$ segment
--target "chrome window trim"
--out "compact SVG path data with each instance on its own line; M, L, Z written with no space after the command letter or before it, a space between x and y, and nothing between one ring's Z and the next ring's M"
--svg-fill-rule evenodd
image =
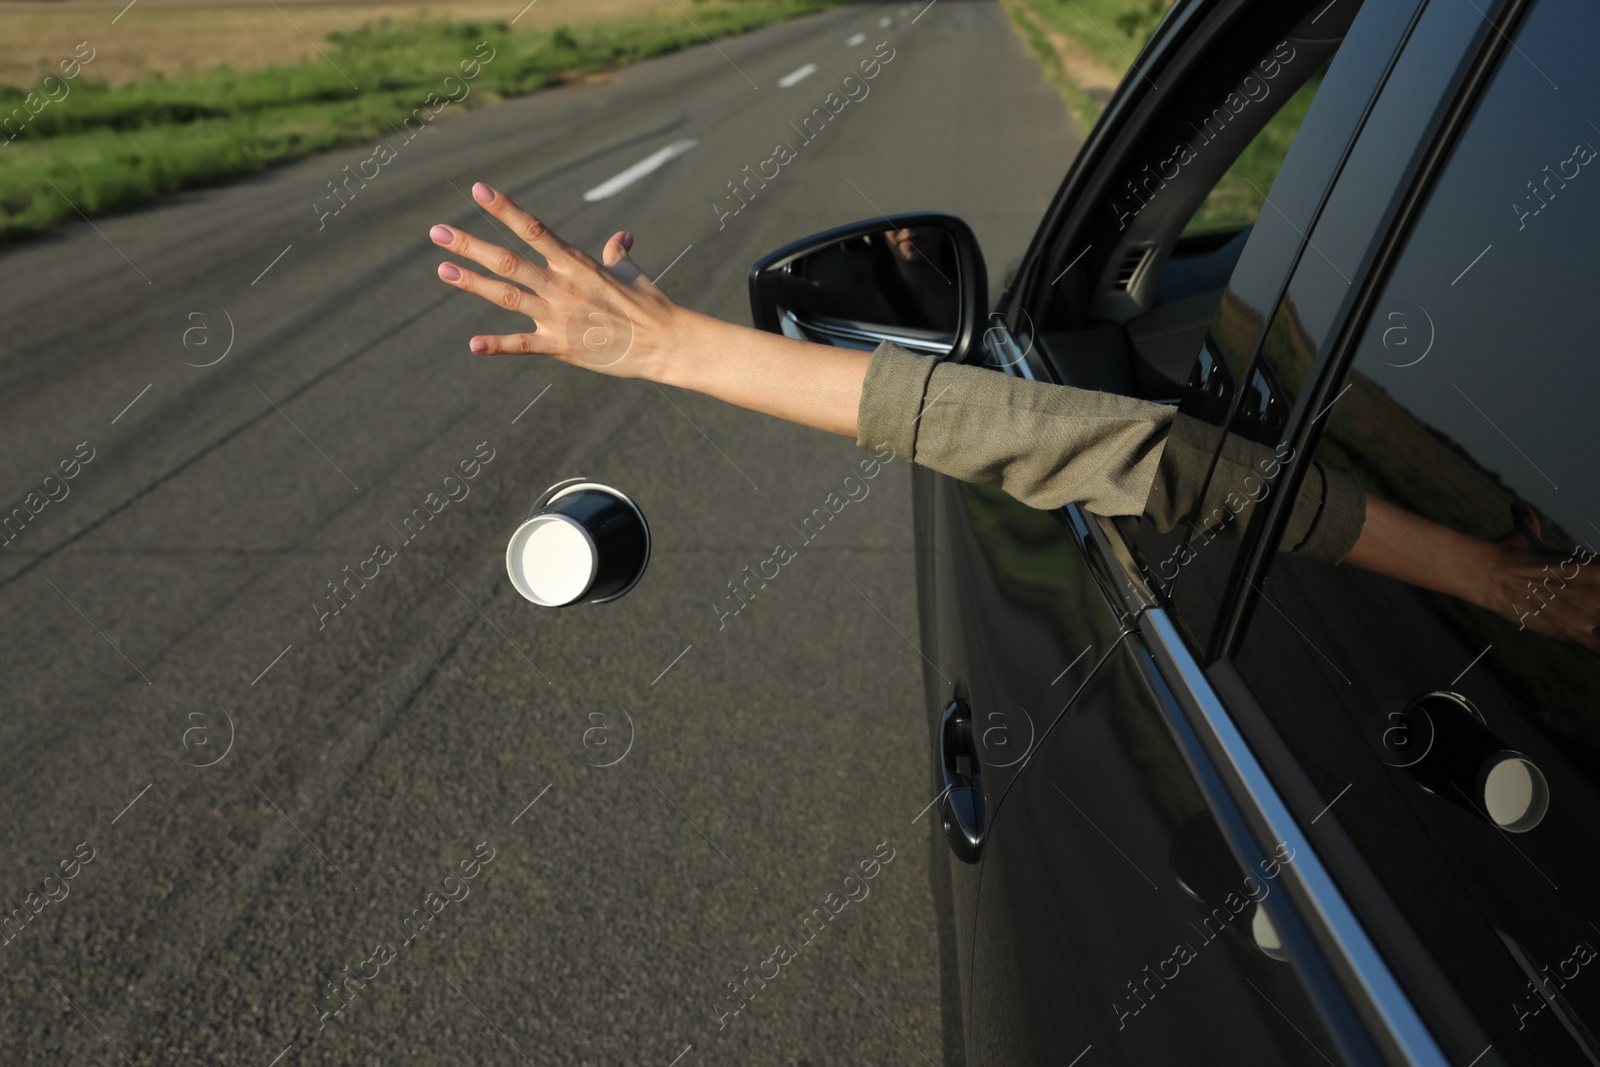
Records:
M1174 676L1167 679L1192 712L1187 716L1194 730L1207 734L1213 750L1225 755L1227 776L1242 790L1268 831L1278 841L1292 842L1296 847L1292 870L1326 937L1338 948L1341 959L1358 983L1371 1015L1382 1020L1392 1045L1415 1067L1449 1067L1450 1062L1343 896L1323 862L1223 704L1165 608L1154 605L1140 614L1140 634L1155 655L1156 662L1170 667Z

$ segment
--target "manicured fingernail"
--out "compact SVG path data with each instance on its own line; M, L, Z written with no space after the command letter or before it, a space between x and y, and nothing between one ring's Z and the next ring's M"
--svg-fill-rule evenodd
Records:
M438 273L441 278L447 281L458 281L462 276L461 272L454 264L448 263L442 263L438 269Z
M627 232L625 231L622 236L622 244L625 249L630 250L634 243L634 238L631 232Z
M448 245L454 240L454 232L449 227L442 225L434 225L430 231L430 237L438 243Z
M473 339L470 343L470 347L473 352L479 354L485 354L488 350L488 344L485 340L479 339Z
M492 203L496 198L496 194L494 190L482 182L474 183L473 190L474 196L481 202L485 204Z

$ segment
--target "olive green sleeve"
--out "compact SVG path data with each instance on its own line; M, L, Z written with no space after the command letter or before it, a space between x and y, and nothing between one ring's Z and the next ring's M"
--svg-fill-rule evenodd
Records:
M1051 509L1075 502L1100 515L1140 515L1159 462L1165 429L1174 413L1170 406L1114 394L1031 381L983 368L937 361L885 343L871 357L858 411L858 445L874 451L887 451L964 481L994 484L1031 507Z
M1169 428L1163 460L1144 509L1158 530L1166 532L1186 521L1196 536L1237 538L1248 526L1257 504L1265 500L1279 471L1296 463L1295 449L1283 443L1275 449L1178 413ZM1365 521L1366 493L1354 472L1311 460L1277 548L1334 565L1344 560L1358 538Z
M1029 506L1048 510L1076 502L1092 513L1109 516L1149 514L1159 529L1167 531L1193 513L1208 516L1200 522L1228 533L1244 527L1248 509L1264 496L1265 483L1289 457L1233 434L1219 443L1218 431L1168 405L1115 394L1027 380L980 367L964 366L917 355L886 342L872 354L859 403L857 443L864 449L889 452L964 481L994 484ZM1303 483L1280 548L1329 562L1341 561L1357 539L1365 516L1365 494L1353 473L1314 463Z

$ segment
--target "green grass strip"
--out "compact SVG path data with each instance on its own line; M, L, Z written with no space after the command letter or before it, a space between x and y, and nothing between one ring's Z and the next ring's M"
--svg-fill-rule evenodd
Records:
M713 39L834 6L842 0L706 0L693 4L694 26L679 14L574 25L547 31L512 31L502 22L381 23L329 36L333 66L321 59L243 72L221 69L169 78L158 75L115 88L89 81L91 66L74 79L46 78L31 91L0 85L0 240L38 233L77 214L74 205L91 216L136 208L165 193L210 186L391 131L417 111L471 108L677 50Z

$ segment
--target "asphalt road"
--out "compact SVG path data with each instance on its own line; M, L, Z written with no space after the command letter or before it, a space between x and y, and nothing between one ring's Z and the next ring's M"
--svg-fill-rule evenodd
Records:
M436 281L430 223L492 231L463 195L474 179L495 183L593 253L618 228L636 233L635 258L685 304L747 323L747 266L780 243L882 211L946 209L973 224L996 276L1020 253L1078 143L1065 112L994 2L943 0L930 9L866 3L655 60L613 79L440 118L319 228L313 202L372 148L333 154L3 251L0 267L0 489L9 510L65 459L93 457L0 553L0 599L7 636L0 724L4 910L37 911L0 949L0 1061L9 1064L911 1064L942 1061L941 952L931 861L926 713L916 648L909 471L892 463L746 609L719 629L717 603L865 457L853 444L683 394L527 359L471 357L465 340L511 318ZM616 604L545 611L520 600L504 577L504 543L542 488L578 473L612 482L638 499L654 527L654 559L640 587ZM711 207L882 41L893 56L869 88L735 217ZM493 458L408 542L394 528L474 455ZM336 616L313 607L382 540L397 554ZM605 200L583 195L677 141L695 145ZM889 854L859 900L840 905L846 875ZM809 943L795 929L833 894L838 913ZM765 988L751 978L783 943L794 953ZM734 1015L729 983L747 980L746 1008Z

